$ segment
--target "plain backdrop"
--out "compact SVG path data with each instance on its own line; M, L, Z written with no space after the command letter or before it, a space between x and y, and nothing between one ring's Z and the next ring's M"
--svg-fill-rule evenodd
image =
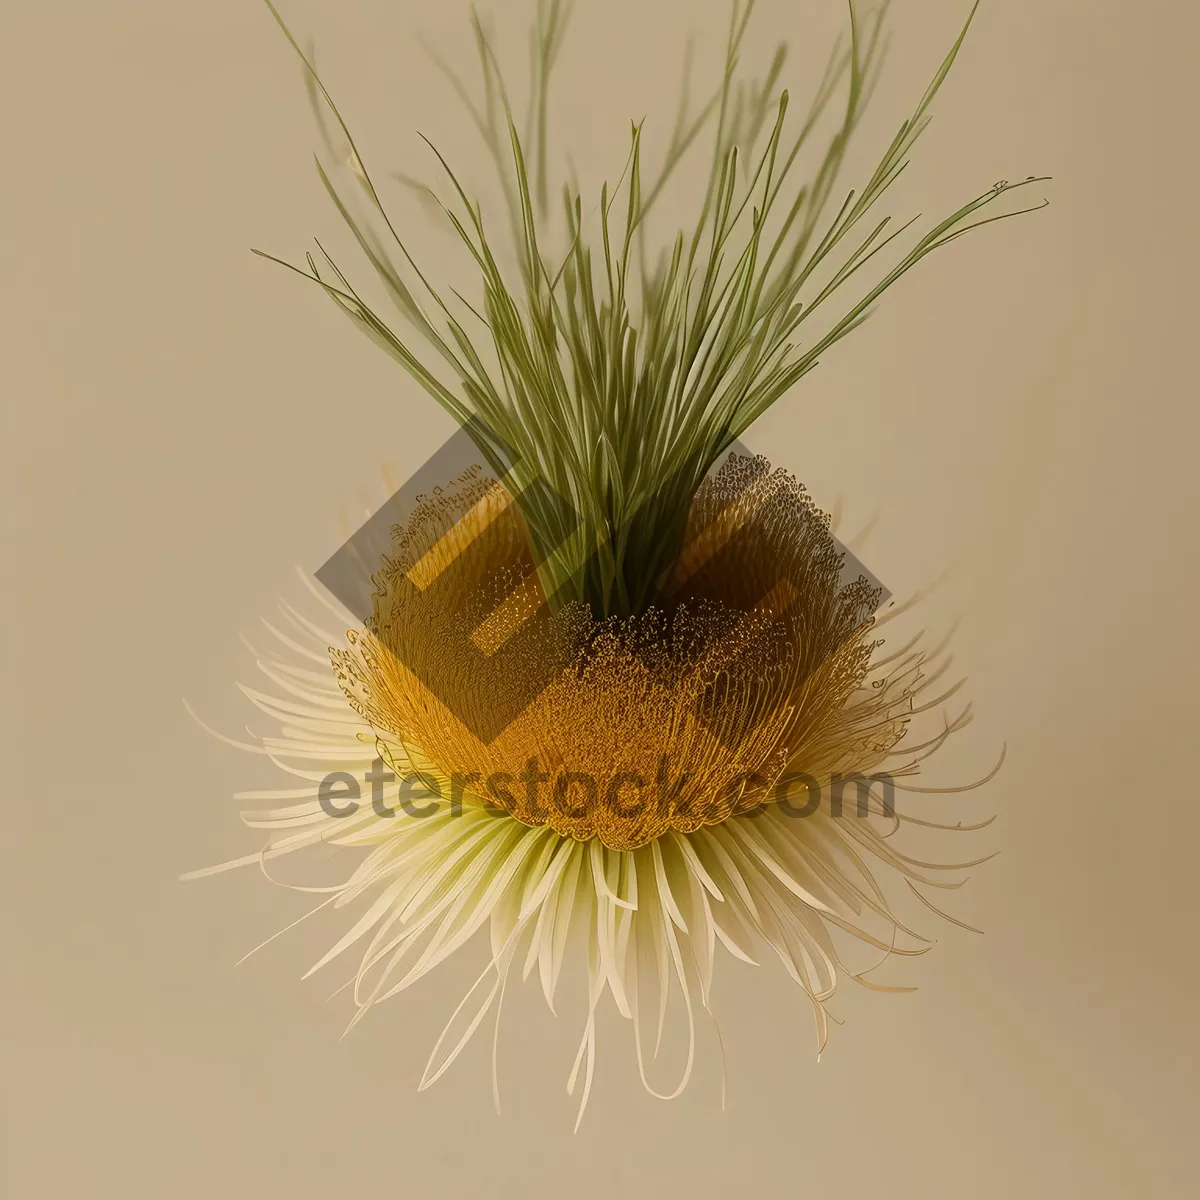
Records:
M429 1092L415 1092L427 1052L481 960L468 952L339 1041L349 1010L329 996L341 975L298 979L342 927L307 923L235 969L236 959L307 906L252 871L184 885L179 873L256 848L230 794L273 776L197 728L182 700L220 730L264 732L233 685L255 673L241 641L339 544L343 519L375 495L381 459L412 472L451 430L445 417L310 286L248 253L251 244L298 261L315 234L364 274L311 165L317 140L294 57L258 0L11 0L0 12L0 360L4 431L4 1071L7 1194L15 1200L236 1196L819 1196L830 1199L1186 1196L1196 1119L1196 634L1196 144L1198 15L1180 0L987 0L889 211L935 219L999 179L1049 173L1051 208L940 251L746 437L859 525L879 517L863 558L898 595L950 573L920 613L933 632L961 617L955 646L979 719L936 766L938 782L984 773L1006 742L1005 770L962 811L1000 816L971 851L1002 851L956 896L954 911L986 934L939 925L933 953L886 970L915 995L840 995L832 1041L818 1065L807 1002L774 967L720 962L716 994L729 1064L729 1107L720 1111L716 1044L705 1033L696 1078L682 1099L666 1105L641 1092L626 1025L606 1009L592 1109L577 1136L564 1086L581 1026L547 1014L533 986L510 995L500 1050L503 1114L492 1112L487 1035ZM321 68L377 170L430 176L424 131L471 170L481 160L468 123L420 42L469 67L467 6L459 0L286 0L296 33L315 36ZM620 174L631 121L647 117L651 141L673 118L686 36L695 34L697 78L713 79L728 12L723 0L580 0L560 79L555 144L590 179ZM863 130L858 168L885 147L966 18L966 0L896 0L888 71ZM774 38L792 42L788 82L804 101L846 16L842 0L763 0L747 56L766 64ZM396 185L397 209L433 272L462 271L461 254ZM505 54L521 52L533 0L495 1Z

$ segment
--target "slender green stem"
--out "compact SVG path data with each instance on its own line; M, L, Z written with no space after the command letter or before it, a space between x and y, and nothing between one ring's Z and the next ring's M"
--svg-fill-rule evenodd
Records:
M632 125L629 155L615 185L602 184L597 208L587 205L576 184L562 185L566 246L550 257L550 84L562 50L570 9L565 0L538 0L531 44L531 84L522 136L491 42L477 13L471 12L483 95L479 102L455 72L437 59L479 131L496 168L520 273L519 284L507 282L478 202L471 199L448 160L430 144L453 198L438 205L479 271L483 301L470 303L452 291L461 319L425 275L394 228L354 141L313 63L266 0L304 66L328 161L318 163L320 178L396 309L437 360L432 365L372 310L322 249L323 267L308 255L306 275L477 439L481 453L497 471L511 466L546 592L554 603L587 602L598 615L628 614L653 603L677 556L695 488L729 446L818 363L822 354L860 325L886 290L929 254L973 230L1044 205L982 213L1043 178L995 186L931 227L889 266L883 258L915 224L870 215L903 172L974 18L978 1L910 117L901 125L867 182L829 212L847 152L879 77L887 0L864 20L850 0L849 43L835 45L805 118L789 133L789 91L780 87L787 55L780 45L759 81L743 79L739 68L756 0L732 0L721 84L692 112L687 51L684 97L657 171L645 170L646 123ZM649 217L705 129L713 129L711 164L694 225L675 233L648 267ZM845 104L814 171L798 182L797 166L842 86ZM874 269L878 271L826 326L800 341L815 313L823 320L839 296ZM334 161L349 175L350 189L334 183Z

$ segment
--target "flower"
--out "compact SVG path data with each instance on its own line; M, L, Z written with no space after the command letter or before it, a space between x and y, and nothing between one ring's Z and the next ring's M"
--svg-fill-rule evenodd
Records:
M285 652L257 656L276 694L243 688L252 703L282 726L261 748L302 786L241 794L241 799L293 804L243 813L247 825L271 832L265 849L195 877L332 844L365 852L343 884L318 888L336 908L358 902L363 913L312 970L357 947L352 1028L374 1004L410 987L487 925L493 958L433 1049L421 1086L439 1079L503 995L511 972L537 974L550 1010L571 946L584 945L591 1000L570 1082L583 1114L595 1067L597 1007L606 991L633 1027L641 1079L657 1097L678 1096L692 1072L698 1010L710 1013L716 946L751 964L765 947L813 1003L820 1053L828 1032L827 1006L843 977L885 992L912 989L879 985L845 964L835 931L886 956L922 954L930 944L896 915L876 877L881 866L923 887L954 887L940 873L976 865L920 862L894 848L889 838L905 823L965 831L989 824L941 826L899 810L889 790L913 791L920 762L971 721L969 706L920 745L905 741L910 721L954 695L956 684L929 698L946 667L944 645L927 654L915 641L884 657L874 632L895 615L862 617L876 595L860 580L839 584L840 555L824 518L790 477L755 460L732 461L702 489L677 575L685 581L665 638L663 617L598 622L578 611L556 615L565 637L542 640L545 654L573 651L565 668L552 659L551 683L490 744L473 732L472 706L496 699L449 662L429 687L419 653L462 645L450 627L477 614L471 602L422 609L407 602L420 594L395 582L405 571L434 577L464 559L477 578L450 594L484 603L513 562L528 555L516 509L499 485L466 494L445 535L419 511L383 562L372 620L341 638L284 604L284 628L266 625ZM675 1088L659 1090L649 1080L648 1023L658 1052L671 989L678 987L687 1016L688 1060ZM341 778L372 781L373 803L326 804L321 786ZM779 572L797 600L745 606L746 589ZM670 775L646 803L611 793L616 776L648 786L664 763ZM744 729L706 729L697 711L716 696L715 716L742 718ZM482 558L469 554L483 530L506 518L510 526ZM541 806L528 800L538 788L510 787L530 762L546 791ZM444 704L436 687L459 676L465 708ZM715 545L737 547L736 560L704 577ZM593 780L582 796L556 795L556 780ZM344 625L348 615L311 583L312 594ZM848 804L836 780L854 788Z
M519 135L483 28L476 23L487 104L473 111L502 176L522 282L510 291L482 215L439 154L457 204L441 206L482 273L483 303L456 316L397 237L350 133L307 57L303 61L328 148L347 168L364 217L321 166L320 175L406 322L442 360L432 366L378 316L327 256L304 273L464 426L481 461L397 523L385 543L359 555L372 606L357 619L313 586L341 627L328 632L288 605L275 636L286 653L258 656L277 693L244 690L281 728L258 747L303 785L244 796L287 806L244 814L247 824L271 832L265 849L199 875L332 843L363 855L319 907L361 905L360 916L313 970L356 948L355 1018L412 984L488 926L493 957L436 1042L421 1087L445 1072L517 973L537 975L552 1010L563 965L582 946L590 1000L569 1088L585 1107L596 1061L596 1009L606 991L632 1026L643 1083L657 1096L678 1096L692 1072L698 1010L709 1012L717 945L746 962L768 949L810 999L823 1048L829 1002L843 978L891 992L845 961L854 944L887 956L922 954L930 944L901 920L883 877L900 877L932 911L944 916L915 886L958 887L942 873L960 868L908 857L891 840L902 824L966 831L983 825L940 825L900 810L894 792L956 791L913 784L922 762L971 720L969 705L926 738L913 735L913 719L940 709L960 685L932 695L950 660L913 642L887 654L877 633L906 606L877 614L883 590L848 561L824 516L793 477L737 450L738 436L858 323L882 292L933 250L995 217L969 220L1006 190L991 189L936 227L808 347L796 332L894 238L879 221L836 266L832 257L900 173L961 43L961 36L869 183L818 233L839 166L874 76L881 14L864 30L853 11L850 49L836 54L806 124L787 142L788 93L768 120L782 51L765 83L735 104L734 75L753 1L734 4L724 83L706 110L681 121L656 180L643 182L641 127L635 127L627 169L624 231L609 227L616 193L600 192L601 257L594 258L580 192L566 189L567 249L558 260L546 254L546 90L566 23L561 2L540 2L531 141ZM718 118L713 171L694 234L680 232L656 268L640 267L648 211L711 114ZM842 78L849 82L848 108L816 179L786 204L779 197L799 152ZM673 988L685 1008L689 1051L674 1089L651 1086L646 1024L659 1044ZM441 334L416 298L414 277L445 321Z

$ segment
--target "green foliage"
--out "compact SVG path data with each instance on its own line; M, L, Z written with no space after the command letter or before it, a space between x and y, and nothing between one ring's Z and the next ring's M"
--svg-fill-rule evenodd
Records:
M351 135L312 63L267 1L304 65L328 150L349 164L367 213L361 218L318 160L319 176L410 330L403 337L377 315L320 247L303 272L473 435L484 458L503 474L522 505L547 594L563 602L583 599L600 615L634 613L652 603L676 557L693 493L708 470L749 426L816 366L823 353L859 325L888 288L926 256L975 228L1045 206L985 213L1004 196L1042 180L996 185L930 228L888 268L880 254L911 228L874 214L880 200L902 173L974 17L975 8L914 111L902 124L869 180L828 215L843 160L879 74L886 2L866 19L850 4L850 35L835 47L808 112L794 128L789 120L789 92L778 87L787 55L782 44L760 80L742 81L738 68L755 0L734 0L722 79L716 91L692 113L686 94L659 170L645 173L641 124L631 127L629 156L615 188L604 184L593 216L576 186L562 186L569 247L553 260L546 249L550 187L547 148L550 85L570 13L563 0L539 0L532 40L532 89L522 134L493 51L477 14L472 15L484 99L478 105L457 75L441 63L482 134L503 188L520 279L505 279L480 204L469 197L450 166L431 144L454 198L440 207L480 271L482 304L443 294L425 277L390 221ZM645 220L686 154L714 127L711 169L696 222L648 265ZM845 104L814 175L797 183L795 166L840 91ZM822 330L808 324L818 312L831 317Z

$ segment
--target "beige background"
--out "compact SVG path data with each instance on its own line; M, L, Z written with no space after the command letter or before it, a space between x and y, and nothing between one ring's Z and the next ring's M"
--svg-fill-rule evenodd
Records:
M717 994L730 1062L730 1111L719 1112L713 1042L685 1098L665 1106L639 1090L626 1027L608 1012L592 1111L577 1137L563 1088L579 1026L548 1017L532 987L509 999L501 1058L504 1115L491 1112L486 1037L429 1093L414 1088L443 1017L478 967L468 954L338 1042L347 1010L323 1001L341 977L298 982L334 926L303 926L236 970L240 954L305 908L252 873L183 886L178 873L254 847L228 794L261 778L257 762L217 744L186 718L180 697L229 732L255 722L232 686L254 669L238 639L339 542L338 508L371 491L379 457L412 470L448 431L444 418L313 291L247 254L250 243L296 258L314 233L346 245L308 159L315 140L293 59L255 0L13 0L0 15L0 87L5 173L0 230L5 542L5 1119L8 1195L26 1198L391 1195L482 1196L1175 1197L1194 1179L1197 800L1195 796L1195 423L1197 11L1179 0L988 0L893 210L939 215L998 178L1050 172L1052 208L937 255L749 437L860 521L881 514L866 560L899 593L954 569L925 610L932 629L961 614L958 646L980 719L939 769L946 780L981 771L1007 740L1007 768L969 811L1002 816L974 845L1004 852L962 891L955 910L987 936L944 927L934 953L888 976L921 987L913 997L847 993L824 1061L814 1064L807 1006L778 970L722 962ZM469 49L459 0L288 0L293 26L318 36L322 65L375 164L424 169L415 127L466 153L465 126L413 39L423 29L458 61ZM699 32L710 67L727 11L717 0L581 0L561 96L578 159L620 165L627 117L671 117L684 29ZM958 29L966 0L898 0L890 69L863 144L879 152ZM793 39L797 96L845 18L840 0L763 0L754 53L774 35ZM526 4L493 5L521 31ZM447 244L418 235L437 269Z

